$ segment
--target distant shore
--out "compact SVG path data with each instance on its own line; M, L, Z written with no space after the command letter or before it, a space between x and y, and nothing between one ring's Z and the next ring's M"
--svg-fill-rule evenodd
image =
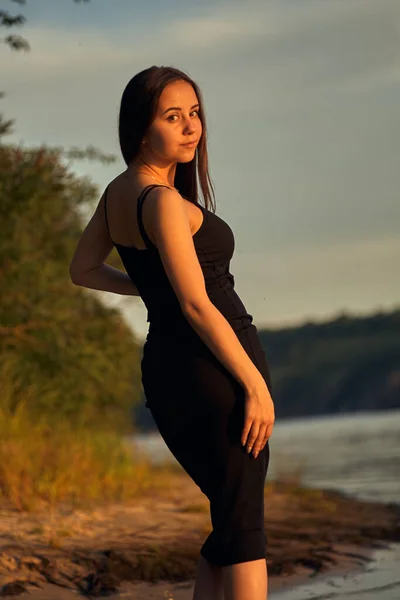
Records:
M3 506L0 511L0 580L2 596L13 595L40 600L54 597L55 585L59 600L78 597L76 592L96 596L124 592L124 597L129 598L129 589L135 590L134 598L170 598L176 600L190 598L189 590L193 587L200 547L211 529L207 499L182 469L176 467L157 472L157 485L136 499L124 504L106 504L84 509L61 506L49 512L24 513ZM296 485L270 482L265 487L265 523L268 543L267 556L270 591L300 583L325 573L341 573L364 568L374 549L390 542L400 542L400 505L369 503L353 499L337 492L306 489Z

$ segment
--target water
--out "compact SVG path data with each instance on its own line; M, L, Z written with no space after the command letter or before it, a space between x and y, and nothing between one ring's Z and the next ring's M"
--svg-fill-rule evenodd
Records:
M351 572L341 576L331 576L327 575L317 581L295 587L284 592L272 593L270 597L279 600L400 600L400 577L399 573L400 555L400 545L394 544L387 549L375 551L373 559L366 569L357 573Z
M311 487L343 491L360 499L382 502L400 502L400 410L381 413L360 413L349 415L296 419L292 421L276 421L270 443L271 458L266 481L282 476L298 477L301 484ZM150 456L152 461L175 460L159 434L157 432L147 435L138 435L133 438L140 449Z
M266 481L282 476L296 477L301 484L311 487L338 490L360 499L382 502L400 502L400 410L379 413L361 413L346 415L298 419L291 421L276 422L270 442L271 457ZM387 549L375 551L373 559L365 569L336 576L327 575L285 591L269 594L278 600L376 600L400 600L400 544L393 544ZM157 432L152 434L135 436L135 440L140 449L146 452L154 462L166 460L176 461Z

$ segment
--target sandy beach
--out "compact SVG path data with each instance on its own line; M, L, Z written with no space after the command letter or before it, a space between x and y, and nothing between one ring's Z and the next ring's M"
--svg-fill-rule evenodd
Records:
M118 504L80 510L64 507L33 514L3 508L0 512L0 587L3 598L12 595L39 600L105 596L109 598L191 600L200 547L211 529L207 500L196 485L183 472L171 470L162 485L126 505ZM308 595L312 586L323 584L336 594L355 577L367 576L377 552L385 552L389 543L400 542L400 506L394 505L362 502L331 491L310 490L286 484L270 484L265 487L266 525L268 544L267 558L270 596L284 600L318 597ZM347 596L325 594L320 597L342 600ZM327 583L325 577L339 577L336 584ZM298 595L304 584L304 596Z
M400 581L398 577L398 566L400 559L400 544L393 544L387 548L373 551L361 552L354 547L354 554L364 557L356 559L349 556L327 574L313 576L306 572L299 572L287 577L274 577L270 579L269 597L278 600L309 600L313 599L338 600L366 600L379 594L379 600L397 600L400 596ZM172 583L167 580L163 580L156 583L143 582L123 583L117 593L109 595L110 600L118 600L124 598L128 600L192 600L194 585L194 580ZM73 589L65 589L49 584L45 584L40 588L30 587L30 592L22 593L19 597L23 600L72 600L73 598L86 597ZM351 548L346 549L351 555Z

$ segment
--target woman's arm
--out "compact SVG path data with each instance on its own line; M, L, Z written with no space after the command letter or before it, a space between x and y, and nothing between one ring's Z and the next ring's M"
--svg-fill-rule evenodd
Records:
M140 296L138 290L127 274L109 265L104 262L112 250L114 245L107 230L104 215L104 193L93 215L82 234L71 262L69 271L71 280L74 284L92 289L101 290L123 295Z
M160 187L150 192L151 197L144 206L143 217L145 221L144 225L151 240L157 247L166 273L180 303L182 310L191 326L219 360L244 388L244 418L241 435L241 443L247 446L247 452L252 451L255 458L265 446L271 434L275 418L273 401L263 376L244 348L227 319L211 301L207 293L204 276L194 245L189 218L182 198L179 193L167 188Z
M250 358L224 315L213 305L207 293L204 276L194 245L189 219L182 197L178 192L171 189L159 187L151 191L143 209L144 225L151 240L156 245L167 276L180 304L185 317L210 349L220 361L246 389L251 390L255 387L266 386L262 375Z
M77 285L93 289L106 291L122 295L140 296L139 291L127 274L107 264L103 264L90 270L74 275L70 274L72 282Z

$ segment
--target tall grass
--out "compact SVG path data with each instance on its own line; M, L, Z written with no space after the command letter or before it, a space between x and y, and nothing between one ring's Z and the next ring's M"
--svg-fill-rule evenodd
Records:
M117 433L96 430L87 426L73 426L65 420L46 417L34 418L28 407L34 406L37 390L30 388L20 391L6 379L2 381L0 403L0 502L19 510L33 510L64 503L81 506L113 501L122 501L139 495L154 484L154 468L147 459L134 448L128 446Z

